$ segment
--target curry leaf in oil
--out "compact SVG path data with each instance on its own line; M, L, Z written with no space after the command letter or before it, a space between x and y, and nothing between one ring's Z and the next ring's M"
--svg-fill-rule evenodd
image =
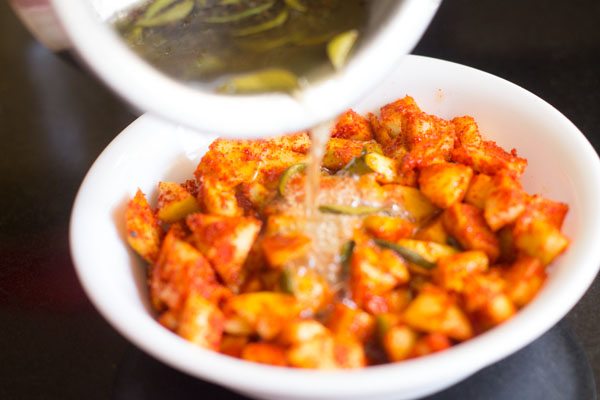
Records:
M219 88L219 92L230 94L245 94L276 91L285 92L290 92L298 87L298 79L296 75L284 69L279 69L273 68L236 76L230 79Z
M236 22L253 16L258 15L266 11L274 5L276 1L270 1L258 6L247 9L237 13L231 14L220 15L207 17L202 20L205 22L210 23L214 23L218 24Z
M194 7L194 0L184 0L168 8L162 8L155 14L151 17L147 17L143 18L137 22L137 26L144 27L154 27L173 23L186 18L190 14Z
M285 23L288 17L288 13L286 10L282 10L279 14L272 19L265 22L261 23L251 26L239 29L233 31L233 36L246 36L255 34L279 27Z

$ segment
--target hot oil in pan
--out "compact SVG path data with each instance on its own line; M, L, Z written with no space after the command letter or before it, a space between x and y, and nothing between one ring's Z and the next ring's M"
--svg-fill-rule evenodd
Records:
M367 21L369 5L367 0L153 0L118 16L114 22L116 29L134 51L162 71L181 80L212 85L218 90L230 93L276 91L290 91L328 75L344 64L348 51L360 37Z

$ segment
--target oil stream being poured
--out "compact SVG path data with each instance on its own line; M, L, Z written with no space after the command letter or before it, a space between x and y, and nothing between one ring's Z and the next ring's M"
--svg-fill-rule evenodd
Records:
M321 265L318 261L318 250L314 244L318 242L320 221L318 208L317 197L319 190L322 160L325 152L327 140L329 139L332 122L330 121L321 124L312 129L310 134L311 138L311 145L309 158L306 171L305 196L305 203L306 233L313 243L308 255L308 267L318 270ZM322 275L326 275L323 270L318 272Z
M333 214L321 212L320 207L324 204L342 204L356 201L357 180L350 177L323 175L321 167L322 162L333 125L333 121L328 121L313 128L310 133L311 139L310 157L307 164L303 210L305 218L305 234L311 241L311 246L306 257L294 261L292 267L301 270L306 269L314 271L326 281L332 294L336 294L342 298L346 298L347 292L346 281L343 276L343 271L341 259L341 249L352 239L354 230L360 223L360 217L349 215Z

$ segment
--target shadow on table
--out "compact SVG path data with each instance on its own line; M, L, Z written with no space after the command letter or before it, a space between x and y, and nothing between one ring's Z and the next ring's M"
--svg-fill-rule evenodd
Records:
M593 375L587 359L583 350L565 323L560 323L539 339L521 351L483 370L464 381L444 391L421 400L479 399L494 400L512 400L516 399L539 400L597 400ZM132 347L121 362L114 389L113 400L134 400L182 399L241 400L246 398L215 385L191 377L168 367L137 349Z

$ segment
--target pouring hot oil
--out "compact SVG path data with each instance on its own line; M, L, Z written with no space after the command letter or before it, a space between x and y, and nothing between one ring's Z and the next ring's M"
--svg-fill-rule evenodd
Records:
M113 22L117 30L133 50L157 68L171 76L192 83L208 84L223 93L253 93L277 91L290 92L326 77L344 65L351 50L359 39L367 21L369 8L367 0L153 0L119 15Z

